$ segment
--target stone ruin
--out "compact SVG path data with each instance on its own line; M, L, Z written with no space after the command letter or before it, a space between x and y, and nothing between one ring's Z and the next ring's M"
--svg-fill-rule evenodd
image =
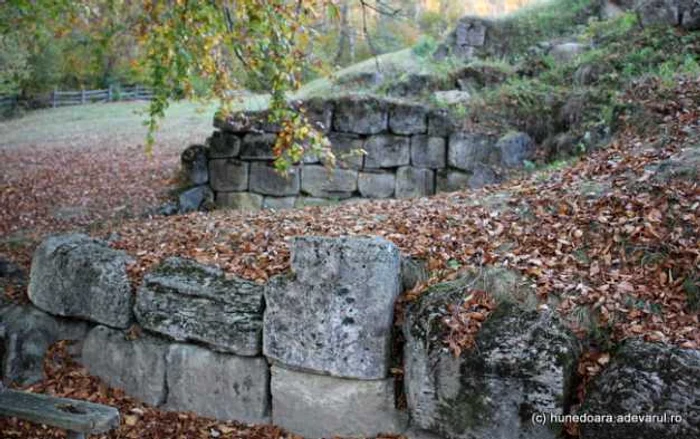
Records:
M234 114L227 118L215 118L217 129L204 145L193 145L183 152L182 161L190 188L180 196L181 211L197 210L204 203L214 202L219 207L247 209L300 207L361 199L404 198L432 195L438 192L480 187L500 181L504 169L520 166L535 154L535 143L524 133L511 133L501 138L489 135L462 131L457 121L444 110L430 109L425 105L369 96L347 96L331 99L310 99L303 103L311 122L328 136L335 156L342 159L330 175L318 157L308 157L292 168L288 177L278 175L272 165L274 158L272 150L279 127L268 122L268 111L263 111ZM351 153L360 150L367 152L364 156Z
M4 381L27 384L41 379L43 357L51 343L63 339L76 341L71 350L90 373L150 405L221 419L252 423L273 423L293 433L309 437L355 437L402 433L410 438L487 439L559 438L561 425L532 423L534 414L570 415L576 384L575 366L582 347L554 313L503 301L486 321L476 339L477 347L456 357L443 343L444 327L439 323L450 305L460 305L466 290L484 275L495 279L489 288L499 297L515 292L522 281L516 273L494 268L429 288L397 321L393 312L400 293L426 278L421 262L401 255L396 245L377 237L297 237L292 244L290 272L276 276L263 285L224 275L220 269L177 257L167 258L148 272L138 288L133 289L126 272L131 257L83 234L48 237L35 253L30 276L29 305L0 302L0 364ZM684 422L650 427L644 424L586 425L581 431L581 439L623 438L695 438L700 436L700 352L633 340L624 343L607 368L594 380L584 404L575 414L665 413L680 416ZM135 322L142 328L140 336L129 330ZM403 370L400 381L391 373L396 367ZM403 348L399 343L398 332L403 332Z

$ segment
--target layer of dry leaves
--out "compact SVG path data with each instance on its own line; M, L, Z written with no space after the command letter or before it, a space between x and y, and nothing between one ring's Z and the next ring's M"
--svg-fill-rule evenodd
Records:
M93 227L93 234L103 237L117 233L113 246L128 251L138 261L129 269L136 282L154 264L171 255L189 256L201 262L215 264L233 274L261 282L289 268L289 238L298 235L378 235L395 243L404 253L427 260L434 275L432 283L454 275L452 267L473 268L496 263L521 272L533 282L542 301L557 298L559 311L568 316L584 307L593 310L600 324L610 326L615 340L638 335L653 341L665 341L687 348L700 348L700 324L697 311L690 311L687 284L697 283L700 270L700 190L697 179L682 178L659 181L654 178L652 167L677 154L692 140L697 143L700 130L700 80L679 82L669 98L659 96L657 82L641 83L628 97L664 119L651 136L640 137L634 128L624 129L609 148L588 155L568 169L514 181L498 187L412 200L381 200L324 208L246 213L230 211L128 220L115 227ZM27 167L32 177L25 179L22 172L12 173L0 196L3 234L31 224L38 235L61 228L46 217L58 196L85 203L94 203L91 177L100 176L97 187L111 186L128 200L136 192L119 187L123 181L106 177L104 165L90 164L80 193L70 181L77 171L64 175L64 167L47 165L44 158ZM49 379L36 389L66 396L83 396L122 407L122 399L115 399L79 369L64 362L49 371ZM180 433L157 436L158 428L213 428L214 422L137 407L149 415L138 423L144 437L208 437ZM595 353L581 362L582 375L593 376L606 363L606 353ZM13 248L3 244L0 252L27 267L31 247ZM151 178L150 190L164 189L173 168L163 174L136 173L131 178ZM13 189L18 182L26 188L35 183L46 195ZM127 165L118 162L127 158L119 156L109 165L117 169ZM258 433L277 437L281 432L261 429ZM121 414L142 416L129 406ZM36 429L17 437L37 437ZM421 293L420 289L411 292L411 297ZM77 155L79 162L91 161ZM155 198L140 194L142 200ZM2 160L17 160L4 155Z

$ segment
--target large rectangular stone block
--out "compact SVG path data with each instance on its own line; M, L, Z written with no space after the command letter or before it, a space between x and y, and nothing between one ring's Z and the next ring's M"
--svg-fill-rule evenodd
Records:
M437 169L446 167L447 144L445 139L441 137L433 137L421 135L416 135L411 137L411 164L416 167L430 168Z
M217 192L215 195L215 202L218 207L244 210L249 211L254 211L262 208L264 198L262 195L246 192Z
M154 337L144 335L134 340L127 340L124 332L107 328L103 326L97 326L89 332L82 349L82 362L91 374L99 377L111 386L121 388L129 395L137 398L148 404L155 406L161 405L165 400L167 392L165 376L166 371L165 364L166 354L169 344Z
M272 401L272 423L292 432L307 438L352 437L374 437L381 433L390 434L401 434L407 427L407 415L394 408L394 379L363 381L342 379L293 371L277 366L273 366L271 383Z
M389 117L389 127L391 132L402 135L421 134L426 133L428 128L427 119L427 108L421 105L398 103L390 104Z
M269 196L264 198L263 204L263 208L270 209L277 209L275 210L284 209L289 209L294 207L297 197L292 196L290 197L271 197Z
M239 136L231 133L219 131L215 131L208 141L209 147L207 151L207 155L209 159L226 158L231 158L239 156L240 150L241 140Z
M495 142L492 138L486 135L473 133L457 133L450 136L448 147L448 165L461 170L472 171L480 164L488 164L493 158L497 156L497 151L494 146Z
M265 288L266 307L264 317L264 352L268 357L285 365L301 368L335 376L365 379L384 379L388 373L394 301L400 290L400 259L398 249L392 243L380 238L350 237L332 238L304 237L296 238L292 246L291 266L294 277L279 276L268 282Z
M33 304L44 311L55 315L80 318L119 328L127 328L132 322L132 309L133 300L130 281L127 275L127 266L132 260L126 253L110 248L105 242L91 238L82 234L72 234L48 237L35 251L32 262L28 295Z
M448 169L437 170L436 185L438 192L452 192L461 190L469 187L469 182L471 178L471 174L460 171Z
M269 423L270 397L268 392L270 375L267 363L263 357L248 358L216 353L193 345L173 344L167 354L167 381L169 390L165 408L180 411L191 411L199 415L224 420L234 420L246 423Z
M358 188L361 195L367 198L389 198L394 195L396 178L394 172L360 172L358 180Z
M301 106L305 109L305 113L309 122L310 122L312 126L320 131L325 133L329 132L332 126L333 103L327 99L322 97L311 98L301 103Z
M325 167L316 165L307 165L302 169L301 188L302 192L314 197L333 198L350 198L357 189L358 172L353 170L336 168L329 172Z
M246 160L273 160L275 157L272 150L276 140L276 134L268 133L249 133L244 136L241 145L240 158Z
M213 159L209 161L210 186L215 191L246 191L248 188L249 164L233 158L225 159Z
M333 117L333 128L335 131L359 134L376 134L386 131L388 126L388 111L386 102L377 98L366 96L347 96L338 99L335 103L335 109Z
M360 152L364 149L364 140L357 135L341 133L329 133L328 138L332 145L331 150L335 156L337 166L342 168L357 169L361 169L363 165L363 156Z
M410 162L410 146L409 137L389 135L379 135L368 138L365 144L365 149L367 153L364 164L364 168L391 168L408 165Z
M262 287L252 282L236 278L227 279L221 270L215 267L203 265L191 260L172 256L146 275L138 292L134 311L139 322L146 329L163 334L178 341L194 341L205 344L213 350L250 356L259 354L261 346L262 316Z
M256 162L251 164L250 169L249 190L262 195L285 196L298 195L300 188L300 173L298 168L292 168L286 176L281 175L270 165L263 162Z
M418 168L407 166L398 169L396 176L396 189L395 193L397 198L407 198L431 195L435 194L435 182L434 171L424 168Z

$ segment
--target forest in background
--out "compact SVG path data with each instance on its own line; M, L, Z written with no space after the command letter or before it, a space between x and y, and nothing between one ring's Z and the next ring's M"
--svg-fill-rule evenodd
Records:
M72 11L70 18L65 19L65 11L48 7L40 12L45 16L19 22L40 23L44 26L13 26L30 10L35 14L37 9L30 6L30 2L16 0L0 10L0 95L21 95L25 100L56 90L94 89L137 84L149 84L149 74L138 61L143 54L143 42L134 30L143 23L145 2L126 0L96 0L82 3ZM306 50L313 68L304 70L303 78L305 82L351 64L382 54L418 44L433 46L451 29L456 21L464 15L499 16L523 6L533 0L481 0L461 1L439 0L334 0L336 15L319 13L312 26L317 35ZM239 69L245 88L255 91L267 90L270 85L247 73L236 57L231 56L229 60L234 71ZM206 79L191 78L195 93L206 94L210 86Z

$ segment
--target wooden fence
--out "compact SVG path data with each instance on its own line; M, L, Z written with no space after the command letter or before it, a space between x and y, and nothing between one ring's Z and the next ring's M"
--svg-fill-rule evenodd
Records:
M94 90L68 91L61 91L55 90L51 95L51 106L54 108L67 105L80 105L88 103L105 102L132 100L150 100L152 97L152 91L148 88L138 85L130 87L114 88L110 86L108 89Z
M50 106L54 108L62 106L73 105L79 105L91 103L137 100L151 100L153 95L151 89L138 85L127 87L110 87L106 89L95 90L63 91L55 90L48 95L36 96L32 98L29 104L33 108ZM18 96L0 96L0 113L12 110L17 106L20 100Z

